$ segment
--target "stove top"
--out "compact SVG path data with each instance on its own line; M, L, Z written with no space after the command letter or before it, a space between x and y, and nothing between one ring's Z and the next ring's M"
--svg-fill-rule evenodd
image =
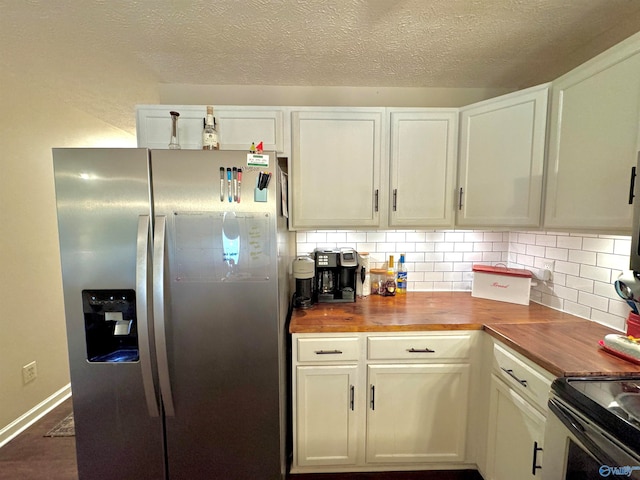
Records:
M552 392L567 403L599 425L604 430L615 437L633 451L640 453L640 371L638 377L577 377L557 378L552 385Z

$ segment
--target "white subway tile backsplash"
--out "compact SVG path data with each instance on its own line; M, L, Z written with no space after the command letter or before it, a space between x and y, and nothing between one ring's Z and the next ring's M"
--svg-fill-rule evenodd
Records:
M470 291L473 278L472 267L474 263L493 264L503 263L515 268L527 268L536 273L544 266L546 260L555 260L555 268L551 280L532 288L530 300L623 330L629 307L618 297L612 284L622 270L628 270L630 243L630 236L553 232L457 230L437 231L399 231L320 230L297 232L297 251L300 255L310 253L316 248L331 248L352 246L361 252L370 252L372 263L383 264L391 253L397 258L404 252L408 273L408 291L458 290Z
M546 247L546 258L551 259L566 261L568 258L568 249L557 248L551 247Z
M539 234L535 236L535 244L550 247L555 247L556 245L556 236L554 235L549 235Z
M613 253L614 249L614 240L607 238L583 238L583 250L599 252L604 253Z
M568 301L564 301L564 310L568 313L585 318L590 318L591 311L591 307Z
M559 248L565 248L569 249L582 250L582 237L562 236L558 236L557 239L556 246Z
M426 237L426 233L424 232L408 232L406 236L406 240L407 242L411 242L418 243L425 242Z
M570 275L580 276L580 264L571 262L555 261L555 269L557 272L564 273Z
M596 280L603 282L610 282L611 278L611 270L607 268L600 267L596 267L589 265L582 265L580 269L580 276L591 279Z
M603 297L588 293L584 292L579 292L578 299L578 303L589 306L596 309L603 311L608 311L609 300Z
M568 258L570 262L592 265L596 265L597 257L597 253L595 252L579 250L569 250L569 254Z
M618 255L628 256L631 249L631 240L627 237L623 238L619 238L614 240L614 253Z
M601 267L604 267L616 270L622 270L629 269L629 257L620 255L603 253L597 253L597 260L596 264Z
M565 284L567 287L586 292L590 293L594 293L594 280L589 279L570 275L566 276Z
M546 247L542 246L532 245L526 245L526 254L536 257L545 257Z

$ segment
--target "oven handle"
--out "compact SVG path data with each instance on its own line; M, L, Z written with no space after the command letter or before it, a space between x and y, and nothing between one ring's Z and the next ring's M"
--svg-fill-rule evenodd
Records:
M582 425L581 421L555 399L551 398L548 402L549 408L563 424L584 446L592 457L601 465L613 465L614 463L610 457L586 434L586 428Z

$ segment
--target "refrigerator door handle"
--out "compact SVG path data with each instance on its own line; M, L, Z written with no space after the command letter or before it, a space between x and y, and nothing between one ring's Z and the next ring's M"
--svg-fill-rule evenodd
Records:
M165 416L175 416L174 405L170 380L166 336L166 323L167 317L165 297L165 270L167 258L166 251L166 216L155 216L153 263L153 300L155 341L159 381Z
M148 295L151 284L150 268L151 250L151 228L149 215L140 215L138 223L136 265L136 305L138 325L139 347L139 353L143 384L149 417L159 417L158 401L153 378L149 322L152 317Z

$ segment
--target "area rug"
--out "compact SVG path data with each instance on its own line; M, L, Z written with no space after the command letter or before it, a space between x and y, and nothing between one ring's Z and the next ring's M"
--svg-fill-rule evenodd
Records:
M48 432L43 437L66 437L75 436L75 429L73 413L71 413L61 421Z

